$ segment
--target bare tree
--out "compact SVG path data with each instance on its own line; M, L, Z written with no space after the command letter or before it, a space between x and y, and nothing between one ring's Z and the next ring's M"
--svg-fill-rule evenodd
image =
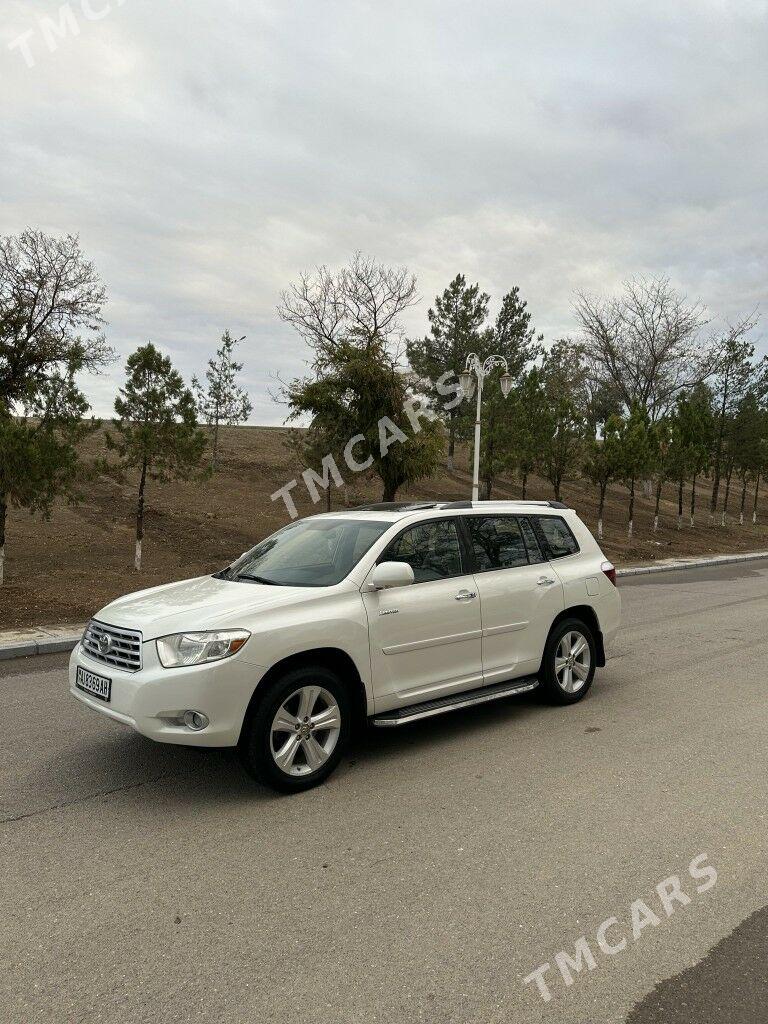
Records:
M679 393L700 383L712 374L715 364L713 345L701 343L700 332L708 320L703 306L697 302L692 304L673 288L666 276L636 277L626 282L621 295L605 299L578 293L574 305L574 311L581 328L588 367L594 382L613 391L628 409L635 407L644 409L653 422L668 411Z
M283 321L290 325L306 340L313 352L313 363L316 370L328 365L337 353L340 345L350 342L368 353L375 348L386 349L397 357L403 333L400 317L404 311L418 301L416 278L404 267L390 267L357 251L347 266L333 272L326 266L318 266L313 273L305 273L282 294L277 313Z

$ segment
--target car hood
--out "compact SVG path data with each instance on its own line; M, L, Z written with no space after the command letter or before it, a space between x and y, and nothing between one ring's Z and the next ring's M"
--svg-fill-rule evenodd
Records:
M209 575L136 592L120 598L101 609L94 618L108 625L140 630L145 641L177 632L222 628L237 627L254 612L266 611L318 598L318 588L285 587L223 580Z

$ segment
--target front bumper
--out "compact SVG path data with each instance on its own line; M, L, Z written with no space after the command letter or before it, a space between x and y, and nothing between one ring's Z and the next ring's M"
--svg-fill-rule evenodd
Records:
M159 662L154 641L146 641L142 648L143 666L139 672L126 672L87 656L79 643L72 652L69 667L70 693L88 707L156 741L194 746L234 746L238 742L243 721L250 699L265 670L244 660L238 655L210 664L165 670ZM80 690L75 685L77 665L112 680L111 701L107 703ZM184 725L182 719L186 710L202 712L210 721L206 728L196 731Z

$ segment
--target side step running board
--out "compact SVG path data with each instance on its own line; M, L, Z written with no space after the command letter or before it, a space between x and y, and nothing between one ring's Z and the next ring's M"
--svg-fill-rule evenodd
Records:
M372 724L377 727L398 727L418 720L493 700L524 693L534 689L539 685L537 676L527 676L510 681L459 693L409 706L373 716Z

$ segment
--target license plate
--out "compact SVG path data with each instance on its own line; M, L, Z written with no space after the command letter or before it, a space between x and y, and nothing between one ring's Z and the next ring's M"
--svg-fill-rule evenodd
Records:
M111 698L111 679L97 674L78 666L76 672L76 686L83 691L105 702L109 702Z

